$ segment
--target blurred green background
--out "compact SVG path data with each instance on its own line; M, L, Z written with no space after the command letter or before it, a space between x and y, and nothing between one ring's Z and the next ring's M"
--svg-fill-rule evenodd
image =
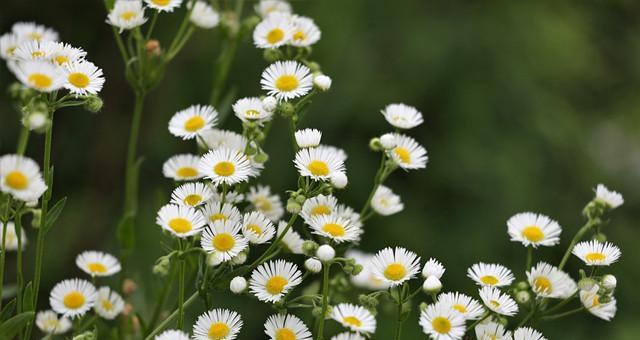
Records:
M379 112L389 102L405 102L422 110L426 123L409 132L429 150L430 160L427 170L396 174L387 182L405 200L405 212L388 218L375 218L367 223L362 249L372 252L389 245L405 246L426 258L435 256L446 265L445 289L475 294L475 288L465 275L467 267L480 260L505 264L524 277L525 248L508 240L505 222L514 213L531 210L552 216L564 227L561 247L536 251L535 258L557 262L570 238L583 222L579 213L599 181L624 194L627 203L612 214L606 235L623 249L622 261L610 269L619 279L617 316L610 324L586 314L537 325L550 339L637 339L640 334L639 258L636 253L639 242L640 188L640 3L630 0L553 2L549 1L411 1L325 0L292 2L296 12L314 18L324 34L314 49L314 57L335 82L330 92L317 97L301 126L313 126L324 131L324 142L340 146L350 152L347 164L351 187L338 195L341 200L359 208L368 193L379 158L366 147L369 139L389 130ZM88 58L104 69L107 81L102 93L106 106L98 115L68 108L56 116L53 155L55 167L55 197L69 196L67 208L48 238L41 306L46 307L48 291L59 280L81 274L74 264L76 254L84 249L116 250L114 230L120 212L125 153L132 100L101 1L7 1L0 12L0 30L6 32L16 20L36 21L59 30L62 40L88 50ZM191 151L194 145L174 139L167 131L167 121L176 110L208 100L215 57L221 45L217 32L200 30L168 70L163 83L149 96L144 114L140 153L145 155L142 177L142 205L133 277L139 284L136 308L146 314L141 295L152 297L161 281L151 275L152 262L162 253L160 228L153 224L158 204L167 199L172 184L161 176L161 164L174 153ZM288 136L278 125L265 147L271 156L262 180L280 193L296 184ZM259 75L266 65L260 52L246 40L241 46L229 78L240 96L259 95ZM240 339L262 338L262 323L272 311L255 300L217 294L217 305L238 310L246 321ZM19 116L3 93L0 105L0 154L15 152ZM395 313L382 307L376 339L391 339ZM176 29L179 16L162 15L158 26L161 39ZM424 338L417 324L417 312L405 323L405 339ZM42 136L32 137L27 154L40 160ZM3 65L0 69L0 86L5 87L14 80ZM568 267L574 277L579 266L573 258ZM33 247L27 250L28 265L32 265ZM225 127L237 129L239 124L231 119ZM190 311L200 313L204 308L198 305Z

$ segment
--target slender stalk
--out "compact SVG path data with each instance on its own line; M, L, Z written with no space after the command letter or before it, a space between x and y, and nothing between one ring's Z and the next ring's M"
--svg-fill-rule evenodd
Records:
M185 278L185 268L186 262L184 258L179 258L178 261L179 268L178 289L178 313L177 328L182 330L183 326L184 318L184 300ZM183 246L181 241L179 239L180 249L183 252Z
M175 278L176 272L175 267L172 269L168 280L164 281L164 283L159 300L158 300L152 316L151 320L148 325L148 329L154 327L158 320L160 316L160 314L173 285L173 282Z
M151 22L146 35L145 40L149 40L155 27L156 22L159 14L159 11L154 11Z
M525 316L518 325L518 327L520 327L524 325L536 314L537 308L537 304L535 300L532 300L530 312Z
M541 317L541 320L548 321L568 316L578 313L584 310L584 306L582 306L575 309L567 311L562 313L551 315Z
M475 321L466 328L466 332L470 331L470 330L474 329L474 327L489 317L491 314L490 312L486 312L481 318Z
M157 334L169 325L178 315L178 311L176 308L173 313L163 320L161 324L157 327L144 338L144 340L151 340ZM198 299L198 292L195 292L184 302L183 307L185 309Z
M398 301L397 306L398 306L396 327L394 339L397 340L401 340L402 324L403 324L402 309L404 302L404 297L402 293L401 288L399 285L397 288L398 297Z
M5 210L2 217L2 235L0 252L0 308L2 307L2 303L3 299L2 300L4 277L4 273L6 254L6 242L7 226L9 219L9 214L11 202L11 196L8 196L7 203L5 207Z
M564 300L551 307L545 311L544 310L544 314L549 314L559 309L563 306L565 305L577 296L578 292L577 292L572 295Z
M190 6L187 11L181 23L177 32L172 41L168 50L173 51L176 47L180 40L182 39L189 24L189 20L192 12L194 8L195 0L189 0Z
M316 332L317 336L317 340L323 340L324 327L324 323L326 314L328 307L328 297L329 291L328 293L329 283L329 274L331 262L323 262L323 274L322 297L322 312L319 319L318 328Z
M125 65L129 62L129 57L123 41L116 27L112 25L112 29L117 46L122 58Z
M364 205L360 212L360 217L364 217L370 208L371 202L379 186L384 180L382 177L387 177L383 175L386 171L385 170L385 163L386 157L385 153L382 152L381 161L376 174L374 178L374 184L372 189Z
M23 244L22 233L22 225L21 220L22 216L22 212L16 212L15 221L15 229L18 245L16 257L16 270L17 274L16 279L16 291L17 311L20 312L22 311L23 299L23 287L24 283L23 268L23 263L22 248Z
M29 128L25 126L23 126L20 133L18 142L17 153L19 155L24 155L28 142L30 133Z
M234 36L226 41L226 43L219 55L216 61L216 64L214 68L214 73L210 99L209 101L212 106L217 106L224 91L225 86L232 63L238 47L238 37Z
M599 223L595 220L589 219L585 225L579 230L571 241L558 267L561 271L562 270L569 258L574 247L579 240L594 226Z
M270 254L273 251L279 246L279 244L295 222L299 214L293 214L289 220L287 225L282 232L276 239L267 249L263 254L250 265L245 273L252 270L263 262Z
M527 246L527 250L526 265L525 270L527 270L528 271L532 264L532 257L533 247L529 246L528 248Z

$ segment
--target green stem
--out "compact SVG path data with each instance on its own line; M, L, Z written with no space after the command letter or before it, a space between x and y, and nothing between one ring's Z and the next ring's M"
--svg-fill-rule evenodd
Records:
M568 316L578 313L584 310L584 309L583 305L581 307L561 313L552 315L544 316L540 320L548 321Z
M532 257L533 247L529 246L528 248L527 246L527 251L526 264L525 271L528 271L532 264Z
M518 325L517 327L520 327L526 324L535 314L537 310L537 304L535 300L532 300L531 305L531 309L529 313L525 316Z
M569 258L575 245L591 228L599 223L595 220L589 219L587 222L576 234L569 245L558 267L561 271L562 270Z
M215 63L213 81L209 103L214 106L221 104L219 102L221 97L224 92L225 84L226 83L231 66L238 47L238 37L234 36L227 40Z
M124 44L120 35L116 27L114 26L113 25L112 29L116 43L120 52L122 58L125 65L129 62L129 57Z
M185 15L173 40L172 41L168 50L171 51L175 50L176 46L178 45L180 40L183 38L184 32L187 27L189 24L190 17L192 12L194 8L195 0L191 0L190 2L190 6L189 6Z
M24 283L23 274L23 263L22 248L23 244L22 233L22 223L21 225L22 211L17 211L15 218L15 230L18 243L18 247L16 257L16 269L17 273L16 280L16 289L17 311L22 313L23 307L23 300L23 287Z
M402 293L401 286L397 286L398 300L397 306L398 306L397 314L398 314L397 318L395 334L394 338L395 340L399 340L401 339L401 335L403 322L402 308L404 303L404 297Z
M156 22L159 14L159 11L154 11L151 22L146 35L145 40L149 40L155 27Z
M169 325L178 315L178 311L176 308L173 313L163 320L163 322L145 337L144 340L151 340L157 334ZM198 292L195 292L184 302L183 307L185 309L198 299Z
M29 128L25 126L23 126L20 133L18 142L17 153L19 155L24 155L28 142L30 133Z
M9 214L11 202L11 196L8 196L6 204L4 213L2 217L2 235L0 251L1 251L0 256L0 308L2 307L2 303L3 299L2 296L3 292L4 274L5 263L6 257L6 240L7 226L9 219Z
M475 325L476 326L483 321L488 318L491 314L490 312L486 312L481 318L475 321L470 325L466 328L466 332L470 332L469 331L474 329Z
M162 310L171 290L176 273L175 267L172 269L168 280L165 281L163 286L159 300L158 300L151 319L147 327L150 329L155 326L160 316Z
M179 258L178 261L179 268L178 295L178 314L177 327L179 330L183 330L184 314L184 300L185 278L185 267L186 263L185 259ZM179 240L180 248L181 251L184 251L181 240Z
M544 314L549 314L559 309L565 305L577 296L578 292L575 293L566 299L549 308L548 310L544 311Z
M381 157L381 161L378 169L376 174L374 178L374 184L372 189L363 207L360 212L360 216L363 217L365 216L370 208L373 197L379 186L384 180L386 177L385 163L386 157L385 153L383 152Z
M324 323L326 314L328 307L329 272L330 270L331 262L323 262L323 273L322 296L322 312L319 318L318 327L316 334L317 334L317 340L323 340L324 327Z
M173 49L168 52L166 58L165 57L166 62L167 62L173 59L180 51L182 49L193 33L195 29L194 26L190 26L180 40Z
M265 259L269 256L271 252L275 250L286 234L291 228L295 222L299 214L293 214L289 220L287 225L282 232L277 238L267 249L261 256L252 263L244 273L246 273L252 270L265 261Z

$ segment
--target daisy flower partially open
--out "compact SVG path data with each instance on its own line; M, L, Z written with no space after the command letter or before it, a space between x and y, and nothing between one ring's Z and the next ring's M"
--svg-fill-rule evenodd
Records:
M210 201L211 202L218 202L218 203L222 202L232 204L238 204L244 201L244 194L240 193L236 191L227 191L226 196L225 194L223 198L223 193L221 192L214 191L214 195Z
M404 206L401 200L400 196L396 195L391 189L383 185L379 185L371 201L371 206L374 211L379 214L384 216L388 216L399 212L403 210Z
M306 128L308 129L299 130L295 132L294 136L297 144L299 148L304 148L315 147L320 145L322 134L321 130Z
M224 221L228 220L235 224L241 223L242 217L240 211L236 207L229 203L214 202L210 202L205 205L201 211L207 220L209 225L211 225L215 222L219 220Z
M217 253L221 262L225 262L230 260L248 247L248 241L240 232L242 226L230 220L218 220L203 231L200 242L201 242L201 246L207 253Z
M371 290L386 290L390 285L385 281L379 279L373 274L372 270L371 259L373 259L374 255L351 249L345 253L345 257L354 259L357 263L363 267L362 271L358 274L350 277L353 285L360 288Z
M174 9L180 7L181 3L182 5L182 0L145 0L145 4L146 3L148 7L152 8L160 12L173 12Z
M536 295L540 297L566 299L575 293L577 289L577 285L573 279L566 273L551 265L544 262L540 262L530 270L526 272L529 284Z
M342 303L333 307L330 317L344 326L355 332L370 334L375 332L377 324L376 320L373 314L363 307L361 306L348 303Z
M96 299L97 295L95 287L89 281L78 279L72 279L68 280L65 280L55 285L50 294L49 302L54 311L66 317L74 318L85 314L88 310L92 308Z
M64 68L66 80L64 87L74 94L79 95L96 94L100 92L105 81L102 70L89 61L82 60L84 61L77 61L66 64Z
M124 307L124 301L120 295L106 286L98 289L95 302L94 307L95 312L101 317L108 320L113 320L123 311Z
M337 198L330 195L328 196L320 194L310 198L304 201L300 214L304 218L305 222L309 224L313 218L317 216L328 215L335 214L338 203Z
M513 332L513 340L548 340L541 333L531 328L527 327L520 327Z
M49 56L52 62L60 66L68 65L72 63L81 61L85 58L87 53L83 49L74 47L69 44L61 42L53 42L52 45L53 49Z
M557 245L560 241L561 228L559 224L547 216L541 214L537 214L529 212L515 214L507 221L508 231L512 241L520 242L525 246L531 246L535 248L539 246L552 246Z
M467 295L461 293L455 292L450 292L438 295L438 303L444 306L448 306L459 313L463 316L465 320L476 320L480 318L484 313L484 309L479 302Z
M3 243L5 245L7 251L16 251L18 248L18 239L16 231L14 222L8 221L5 225L0 221L0 251L3 247ZM21 230L21 242L22 250L24 251L27 241L26 234L23 227ZM3 233L6 237L6 240L3 242Z
M241 317L237 312L224 309L214 309L199 316L193 328L193 340L232 340L236 338L243 324Z
M172 194L172 198L171 203L193 207L196 207L203 204L208 201L212 198L214 194L212 189L207 185L203 183L199 182L193 183L187 183L180 186L175 189Z
M5 155L0 158L0 191L12 195L15 199L26 202L34 201L40 198L47 188L37 163L31 159L20 155Z
M298 151L296 154L294 162L301 176L310 177L314 180L329 180L332 175L338 172L344 172L345 170L344 163L334 151L328 149L318 148L306 148Z
M35 61L39 60L44 61L50 61L51 55L55 49L55 43L49 41L45 42L35 41L27 41L19 44L15 50L13 51L13 55L16 60L23 61Z
M255 6L255 10L260 16L265 17L271 14L278 13L286 13L290 14L292 11L291 5L287 2L282 0L262 0L257 4Z
M486 323L479 323L475 328L475 332L477 340L512 340L511 333L505 329L503 325L492 321Z
M213 129L218 119L218 113L212 106L206 105L193 105L185 109L177 112L176 112L169 122L169 131L175 136L180 137L186 140L195 138L204 131Z
M261 48L277 48L289 42L293 35L294 29L291 16L289 14L281 13L275 13L263 19L255 28L253 34L253 40L256 47Z
M210 29L215 27L219 24L220 20L220 15L208 4L204 1L198 0L195 4L190 16L190 21L196 26L205 29ZM187 4L188 8L191 4L190 0Z
M259 267L253 270L249 284L251 293L255 295L260 301L270 302L274 303L279 301L287 292L302 282L301 273L296 265L290 262L283 260L273 260L259 266Z
M622 205L624 202L623 196L619 193L615 191L610 190L602 184L598 184L595 190L596 196L596 200L603 203L605 205L610 209L614 209Z
M281 245L282 243L288 251L294 254L303 254L302 248L304 241L300 235L295 231L291 227L283 237L281 241ZM277 231L277 235L280 236L284 231L288 223L284 221L280 221L278 225Z
M76 256L76 265L86 273L92 276L104 277L111 276L121 271L121 266L117 258L110 254L98 251L85 251Z
M198 139L199 146L212 150L220 148L226 148L234 150L238 152L243 152L248 142L246 138L240 134L229 130L211 129L202 132Z
M273 113L268 111L264 109L261 99L256 97L250 97L246 98L242 98L238 100L234 103L232 107L236 116L243 122L256 122L260 124L267 121L271 120Z
M310 46L316 43L320 39L321 35L321 31L315 23L311 18L295 15L292 18L293 32L289 42L290 45L298 47L305 47Z
M434 276L439 279L441 279L446 269L444 267L439 261L433 258L430 258L425 264L422 271L422 275L424 278L428 278L430 276Z
M485 286L479 290L479 294L485 306L492 311L499 314L509 316L515 315L518 311L518 307L515 301L508 295L503 293L498 289L493 287Z
M190 339L188 334L180 330L166 330L158 335L153 339L158 340L188 340Z
M116 0L116 1L112 9L108 14L106 22L111 25L120 29L120 34L125 30L129 30L144 24L147 20L144 16L144 9L141 0Z
M597 317L606 321L610 321L615 316L617 309L617 302L615 298L611 296L607 302L601 302L601 298L598 292L600 287L598 285L594 285L590 290L581 290L579 295L582 305L593 315Z
M289 314L275 314L268 318L264 325L267 336L272 340L311 340L312 336L307 326L296 316Z
M180 206L173 204L167 204L160 209L157 214L156 223L173 235L180 238L184 238L198 234L206 224L206 220L199 211L191 207L185 206Z
M378 252L371 261L372 269L373 274L379 279L387 283L392 287L402 284L402 283L411 279L420 271L420 259L416 254L401 247L396 247L395 249L388 247Z
M0 37L0 58L7 60L11 59L15 57L15 51L20 43L18 36L14 34L9 32L4 34Z
M312 218L309 224L313 230L313 233L330 239L337 243L359 241L360 237L363 232L361 228L351 223L346 219L333 215L320 215Z
M48 61L42 60L35 61L25 61L18 64L16 71L17 78L26 86L41 92L50 92L61 89L65 82L64 74L60 69Z
M230 185L242 182L248 180L251 169L251 164L248 158L243 154L231 149L225 148L218 148L220 149L211 150L203 156L199 164L199 171L202 173L216 185L225 184Z
M180 154L170 157L163 165L162 170L165 177L173 179L177 181L186 181L195 180L203 177L203 174L199 173L198 167L200 160L199 156L188 154Z
M440 303L435 303L430 305L420 313L419 323L422 327L424 333L428 335L435 340L450 340L461 339L465 333L465 318L459 313L447 306Z
M71 321L66 317L58 317L57 313L51 310L47 310L38 312L36 316L36 325L43 333L56 335L59 334L63 334L70 330L72 326Z
M275 194L271 196L271 190L269 186L256 185L249 188L249 192L246 194L246 198L256 210L262 213L273 222L278 221L284 214L284 210L279 196Z
M579 258L589 266L608 266L617 261L621 255L620 249L616 246L609 242L604 243L594 240L590 241L579 242L573 249L572 253Z
M279 61L270 65L262 74L260 83L263 90L268 91L268 94L273 96L282 101L285 101L306 95L312 89L312 77L309 68L295 61Z
M331 340L366 340L366 338L361 335L357 333L343 332L332 337Z
M395 147L387 151L387 153L391 159L393 159L398 166L406 170L425 168L428 161L428 158L426 149L420 145L417 141L412 138L405 135L393 133L393 137L396 143Z
M467 276L476 282L479 286L491 286L495 287L508 286L513 282L514 278L513 274L511 270L499 264L489 264L480 262L473 265L467 270Z
M422 114L415 108L411 106L401 103L387 105L381 112L388 123L395 127L403 129L410 129L415 127L423 123L423 119Z
M266 216L259 212L253 211L255 212L246 213L243 217L242 228L242 232L249 242L255 244L262 244L271 240L275 234L275 228L270 220Z
M26 40L46 42L44 41L58 41L59 37L58 33L54 30L42 25L37 24L33 22L16 22L12 27L12 32L22 41Z

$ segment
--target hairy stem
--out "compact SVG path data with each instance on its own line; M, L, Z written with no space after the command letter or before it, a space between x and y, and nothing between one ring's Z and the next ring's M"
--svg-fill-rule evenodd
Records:
M324 327L324 323L326 314L328 307L328 300L329 278L329 274L331 263L329 262L323 262L323 273L322 296L322 310L321 314L319 318L318 328L316 333L317 335L317 340L323 340Z
M574 247L579 240L594 226L598 224L597 220L589 219L585 225L579 230L571 241L558 267L561 271L562 270L569 258Z

